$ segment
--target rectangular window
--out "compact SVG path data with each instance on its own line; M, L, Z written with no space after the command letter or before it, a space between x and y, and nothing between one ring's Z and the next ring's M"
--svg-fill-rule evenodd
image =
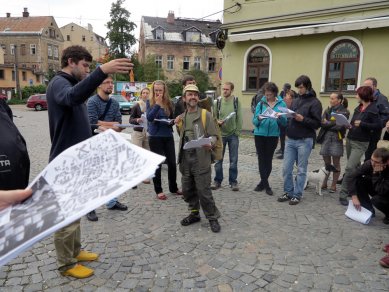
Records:
M52 58L53 54L52 51L52 47L50 44L48 47L48 57L51 58Z
M196 70L200 70L201 66L201 59L198 55L197 57L194 57L194 67Z
M215 71L216 59L217 58L208 58L208 70L209 72L213 72Z
M91 37L91 41L95 40L94 39L92 35Z
M6 54L7 49L6 51L6 45L5 44L1 44L1 47L3 50L5 56Z
M5 78L4 70L0 70L0 79L4 80Z
M183 70L189 70L190 66L190 57L188 56L184 56L183 61Z
M201 37L200 32L196 31L187 31L186 34L186 41L189 42L199 42L201 41Z
M70 39L70 35L67 35L67 41L68 41L72 40Z
M157 29L155 32L156 38L158 40L163 40L163 32L165 32L161 29Z
M35 75L36 79L36 83L40 83L40 76L39 75Z
M11 55L15 55L15 45L14 44L10 44L10 53Z
M54 58L58 59L59 55L58 47L54 46L53 49L53 54Z
M85 40L85 35L82 35L82 41L85 42L86 38Z
M169 70L173 70L174 68L174 56L170 55L168 55L167 58L167 69Z
M12 72L12 81L15 81L16 79L15 75L15 71L13 69Z
M162 56L160 55L156 55L155 58L155 63L158 68L162 68Z
M34 44L30 44L30 55L35 55L36 53L36 45Z
M55 30L50 28L49 30L49 34L50 38L55 38Z
M27 75L25 71L22 71L22 79L23 81L27 81Z
M25 44L21 44L20 49L20 54L22 55L26 55L26 45Z

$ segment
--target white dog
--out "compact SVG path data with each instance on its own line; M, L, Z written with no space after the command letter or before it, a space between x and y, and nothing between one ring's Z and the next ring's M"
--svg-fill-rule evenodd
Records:
M310 182L311 183L316 186L316 193L317 193L321 196L322 196L321 189L324 179L329 176L330 172L338 172L338 170L332 165L328 165L316 170L309 172L307 172L307 178L304 186L304 190Z

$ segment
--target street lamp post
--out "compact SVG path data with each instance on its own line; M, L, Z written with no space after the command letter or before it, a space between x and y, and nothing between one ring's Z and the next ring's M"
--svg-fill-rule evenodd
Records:
M20 84L18 69L18 57L17 50L17 46L15 43L14 48L15 63L14 66L15 75L16 87L16 91L19 97L19 99L22 99Z

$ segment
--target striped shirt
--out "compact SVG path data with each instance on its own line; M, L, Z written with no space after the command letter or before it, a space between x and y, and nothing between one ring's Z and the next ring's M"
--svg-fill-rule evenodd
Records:
M98 95L94 95L88 99L87 105L89 120L91 125L95 125L101 118L104 113L108 100L104 100ZM111 98L111 104L104 118L104 121L111 122L115 122L122 123L122 117L120 111L119 104L116 100Z

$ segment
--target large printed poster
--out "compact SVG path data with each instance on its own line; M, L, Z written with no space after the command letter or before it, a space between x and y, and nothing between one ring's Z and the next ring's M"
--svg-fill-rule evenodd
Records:
M131 144L120 135L112 130L108 130L87 140L73 146L62 153L51 162L34 180L29 186L33 189L33 195L23 202L0 211L0 266L5 264L10 260L35 243L61 228L71 223L133 187L152 176L160 163L166 158Z

